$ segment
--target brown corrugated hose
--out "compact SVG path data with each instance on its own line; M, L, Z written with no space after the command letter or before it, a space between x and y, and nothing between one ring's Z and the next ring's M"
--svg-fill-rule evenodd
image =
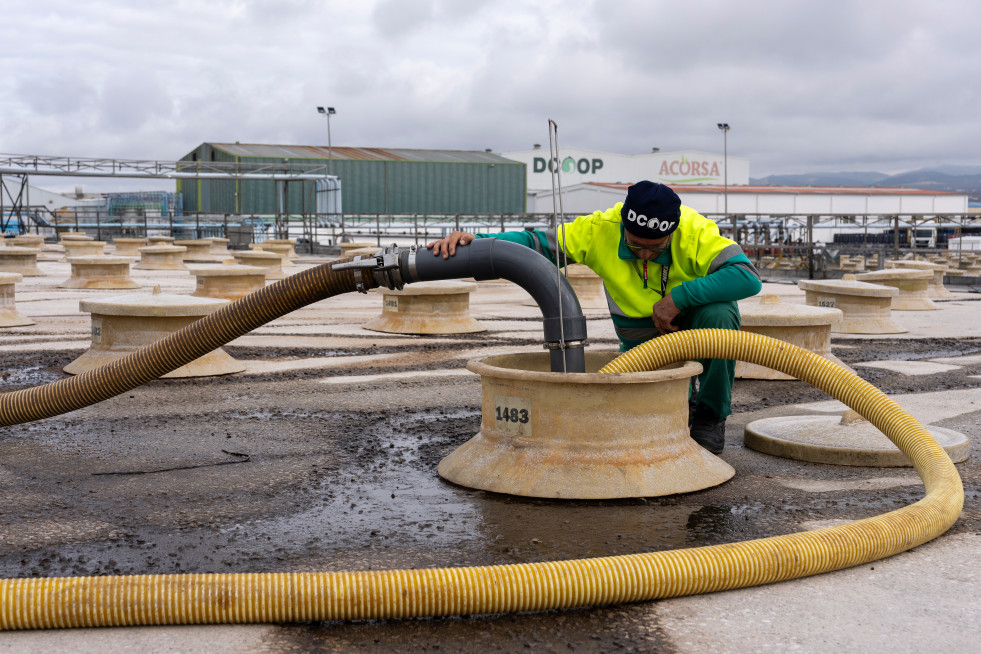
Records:
M354 272L350 270L333 271L330 264L324 264L290 276L227 305L172 334L146 347L94 370L42 386L0 395L0 426L17 424L54 416L97 403L137 387L192 361L272 320L316 301L355 290ZM370 275L365 275L367 287L375 286Z

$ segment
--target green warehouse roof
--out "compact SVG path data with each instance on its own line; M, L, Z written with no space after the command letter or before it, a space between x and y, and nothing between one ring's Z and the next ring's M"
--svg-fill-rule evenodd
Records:
M438 150L344 147L333 146L330 150L325 146L281 145L265 144L218 143L208 142L211 147L237 157L308 159L322 160L331 157L336 160L412 161L417 162L495 163L525 165L490 152L465 150Z

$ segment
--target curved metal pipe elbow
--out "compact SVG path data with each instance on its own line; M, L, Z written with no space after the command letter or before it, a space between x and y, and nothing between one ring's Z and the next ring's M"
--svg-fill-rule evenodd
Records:
M576 295L564 276L560 275L556 285L556 267L540 254L516 243L495 239L477 239L467 246L458 245L454 256L445 259L426 250L403 250L398 257L402 280L407 283L472 277L478 281L502 278L521 286L533 297L543 313L545 346L550 352L550 363L552 372L585 372L584 349L587 335L585 318Z

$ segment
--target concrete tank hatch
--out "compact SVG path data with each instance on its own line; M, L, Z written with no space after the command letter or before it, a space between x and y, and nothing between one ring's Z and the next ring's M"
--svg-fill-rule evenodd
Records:
M715 486L731 478L736 472L729 464L700 447L689 435L687 401L690 378L702 372L701 364L691 361L672 365L658 371L620 374L601 374L596 371L619 354L611 352L586 352L586 373L550 373L549 354L536 352L486 357L469 362L467 368L482 377L482 431L441 461L437 469L443 479L468 487L521 496L548 498L595 499L661 496L694 491Z
M899 290L899 294L893 299L891 307L893 311L921 311L936 310L940 308L930 299L928 288L933 279L933 272L929 270L920 270L898 268L880 270L856 274L857 281L893 287Z
M398 291L381 288L372 290L382 295L382 314L362 325L369 330L388 333L411 334L449 334L482 332L488 329L470 315L470 296L477 288L476 284L457 281L432 281L411 284Z
M852 370L831 353L831 326L842 318L843 313L839 309L784 303L774 294L766 294L739 303L739 310L742 320L742 331L752 332L778 339L795 345L827 359L846 369ZM736 378L780 380L796 379L785 373L752 363L737 360L735 371Z
M183 246L163 245L150 245L139 249L141 259L134 265L134 269L153 270L188 270L183 261L183 255L187 249Z
M117 256L128 256L139 257L139 248L147 246L147 239L143 238L119 238L113 238L112 242L115 247L113 254Z
M264 287L267 269L255 266L247 266L237 265L232 258L231 263L215 266L202 267L189 271L196 278L195 289L192 295L196 297L206 297L230 300L236 300Z
M15 301L15 285L22 281L22 275L15 273L0 273L0 327L10 327L27 326L35 324L34 321L17 311Z
M919 270L928 270L934 273L934 278L928 283L927 296L932 299L952 299L957 297L944 286L944 277L948 272L949 266L945 263L925 261L905 260L887 260L885 263L886 268L912 269Z
M140 284L134 281L130 276L130 266L134 259L130 257L120 256L95 255L87 256L69 257L68 261L71 268L71 277L58 285L62 288L79 289L108 289L123 290L140 288Z
M792 416L767 418L750 422L745 428L744 441L747 448L775 456L803 461L836 465L883 467L911 466L909 459L877 428L854 411L848 408L841 416ZM964 434L949 429L926 425L925 427L944 449L956 464L969 458L970 442Z
M152 293L132 294L100 299L84 300L80 302L80 311L91 313L91 345L90 350L63 368L68 374L78 374L89 371L134 352L163 338L227 304L226 300L179 295L163 294L157 285ZM246 366L233 358L219 347L201 357L162 376L162 378L182 378L229 374L245 370Z
M842 318L831 325L832 333L867 334L883 334L902 333L908 331L892 319L892 300L899 295L899 290L892 287L846 279L840 280L799 280L798 287L805 292L806 303L811 306L839 309L842 313Z
M0 247L0 272L12 273L16 273L26 277L44 276L46 274L40 270L37 265L37 257L40 251L39 249L13 246Z

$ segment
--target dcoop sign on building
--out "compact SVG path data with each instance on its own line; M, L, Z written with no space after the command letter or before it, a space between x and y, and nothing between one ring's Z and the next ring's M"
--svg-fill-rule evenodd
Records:
M632 155L603 152L572 147L561 149L560 156L561 162L550 158L548 149L539 147L535 149L502 153L501 156L527 164L528 192L552 188L552 171L560 170L562 186L568 186L589 182L614 183L633 183L644 179L669 184L722 184L727 176L729 185L745 185L749 183L749 164L746 158L728 156L728 171L726 176L726 161L722 155L697 151L656 152Z

